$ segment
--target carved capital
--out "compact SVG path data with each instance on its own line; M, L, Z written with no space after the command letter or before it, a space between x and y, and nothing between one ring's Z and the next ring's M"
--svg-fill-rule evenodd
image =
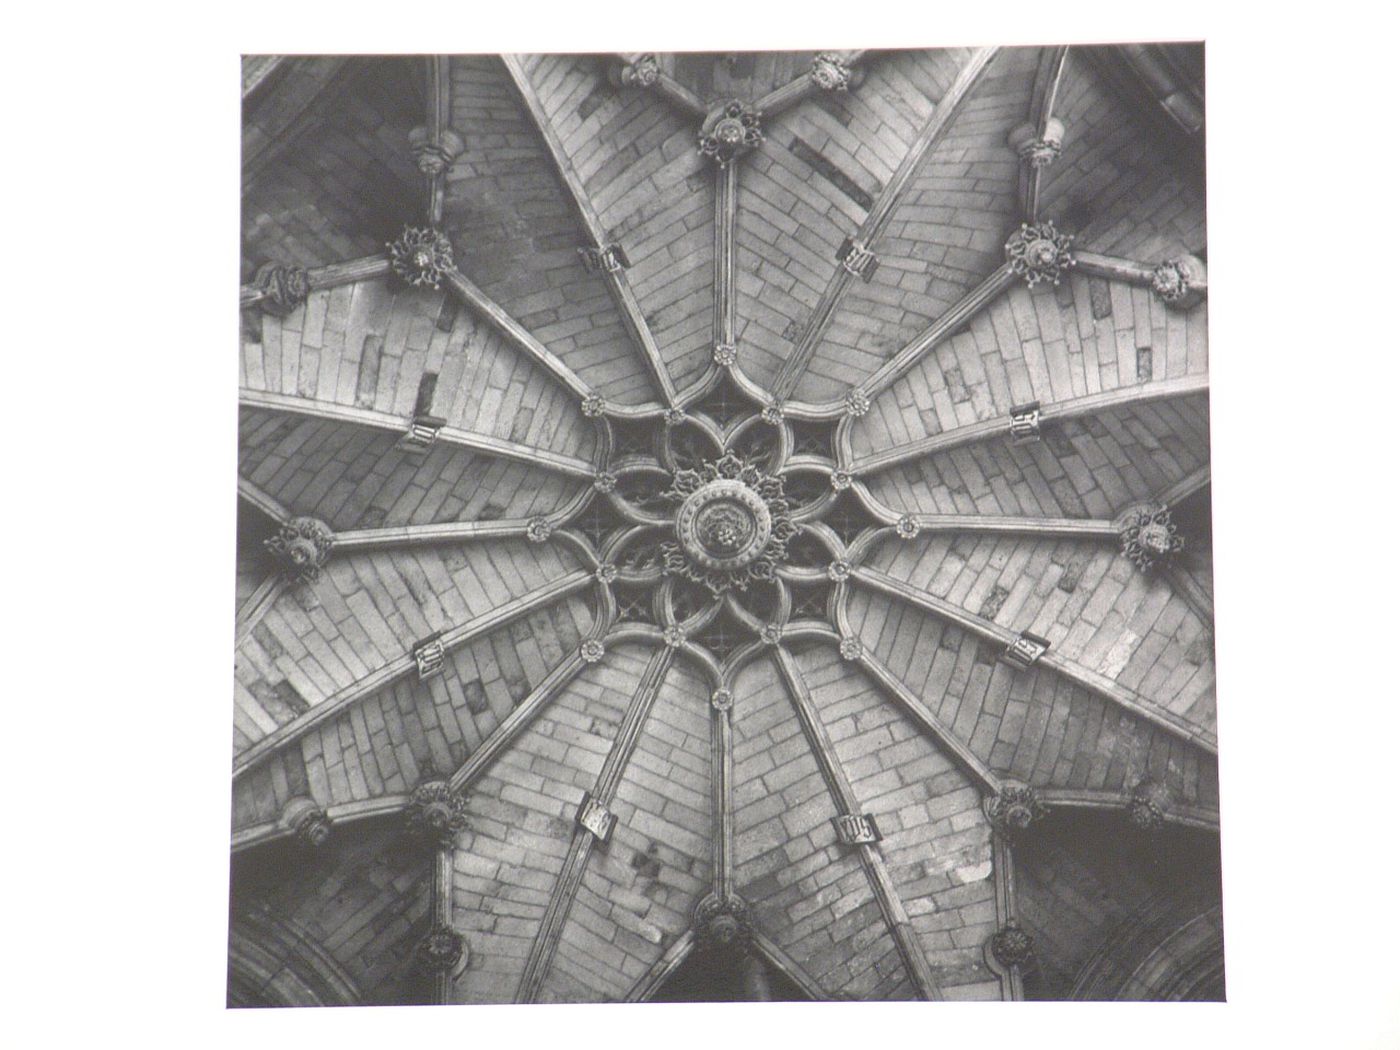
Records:
M1005 255L1013 273L1025 280L1028 288L1042 282L1058 285L1062 275L1076 264L1070 249L1072 235L1060 233L1050 221L1033 224L1024 223L1008 239L1005 245Z
M1008 145L1022 160L1033 168L1043 168L1053 162L1061 153L1065 129L1063 123L1058 119L1052 117L1047 121L1044 135L1038 135L1036 126L1028 123L1020 125L1012 131L1008 137Z
M1174 799L1173 794L1168 786L1149 777L1143 780L1136 786L1127 808L1129 821L1132 826L1141 831L1154 832L1159 830L1166 824L1166 816L1172 807Z
M1033 788L1022 784L1009 783L1002 787L998 795L986 800L984 808L989 821L997 832L1006 837L1013 837L1028 830L1033 824L1045 816L1046 808Z
M760 145L763 139L760 123L761 114L742 101L734 100L712 113L704 122L698 136L699 152L724 166L743 153Z
M1121 552L1142 572L1151 572L1167 565L1185 549L1185 538L1179 534L1168 507L1152 504L1140 504L1132 507L1119 516L1115 523L1118 528Z
M859 86L864 78L864 70L859 67L852 67L841 58L840 54L833 52L820 52L814 56L809 72L812 81L823 91L845 91Z
M747 904L735 895L723 897L712 893L701 900L694 913L693 928L697 950L709 955L742 956L750 950L753 934L753 923Z
M331 824L324 811L311 799L304 797L297 797L288 801L281 813L280 824L291 832L297 840L306 845L316 847L322 845L331 833Z
M1166 305L1179 310L1186 310L1198 304L1204 296L1206 285L1206 265L1193 256L1184 255L1162 263L1155 267L1152 273L1151 286L1154 295Z
M284 575L294 583L309 583L317 581L334 545L334 536L329 527L317 519L306 517L295 517L283 524L275 535L265 541L265 547L275 556Z
M463 151L466 145L459 135L450 129L445 130L434 140L426 127L416 127L409 132L410 150L419 169L424 175L432 178L443 174Z
M415 963L422 972L433 974L450 974L466 961L467 947L463 935L446 925L437 922L415 947L414 956Z
M394 273L410 286L439 288L443 277L453 269L453 249L447 237L433 228L406 227L399 238L386 244L390 257L390 264Z
M467 827L466 799L452 791L447 783L442 781L429 781L418 786L412 793L405 811L406 828L412 837L439 847L453 846L457 834Z
M997 963L1006 969L1023 968L1030 963L1034 955L1034 943L1030 935L1013 919L1009 921L990 938L988 945L990 953Z
M619 63L615 68L614 79L619 86L638 87L650 87L656 84L660 76L660 68L657 55L650 53L637 56L632 62Z
M257 304L264 313L279 317L287 316L304 303L309 295L310 285L308 273L303 267L267 263L258 269L253 282L261 294Z

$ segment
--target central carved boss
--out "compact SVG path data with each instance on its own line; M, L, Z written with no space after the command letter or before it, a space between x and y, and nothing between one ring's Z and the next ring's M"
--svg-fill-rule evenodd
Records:
M745 590L751 581L773 579L775 567L786 556L786 543L797 530L790 519L781 481L730 454L715 462L703 464L699 470L682 470L676 474L668 496L679 503L675 521L676 542L662 544L665 573L682 576L704 584L717 594L734 587Z

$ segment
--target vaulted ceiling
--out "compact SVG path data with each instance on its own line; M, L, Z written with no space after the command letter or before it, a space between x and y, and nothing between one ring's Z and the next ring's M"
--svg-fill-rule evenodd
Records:
M601 1001L679 998L722 959L743 959L734 998L1208 998L1221 996L1200 49L1176 46L739 54L245 58L239 523L230 1003ZM684 571L683 486L724 475L726 455L784 494L764 512L794 529L771 574L717 582Z

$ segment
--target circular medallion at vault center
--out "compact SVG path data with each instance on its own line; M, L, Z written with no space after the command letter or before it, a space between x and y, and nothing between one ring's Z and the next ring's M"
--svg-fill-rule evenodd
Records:
M676 535L687 555L698 565L713 569L740 568L750 563L762 553L771 535L771 516L765 500L740 480L721 479L707 483L686 498L677 514Z

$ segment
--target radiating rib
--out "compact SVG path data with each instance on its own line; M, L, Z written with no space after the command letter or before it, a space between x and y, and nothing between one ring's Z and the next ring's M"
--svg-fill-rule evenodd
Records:
M399 433L406 432L410 420L389 413L287 395L242 388L239 395L240 404L249 407L353 424ZM442 444L462 447L575 477L593 479L595 467L586 460L504 439L477 434L460 428L444 426L437 433L436 440Z
M359 701L383 689L416 670L416 662L411 651L390 661L363 678L338 691L254 744L236 758L233 769L235 779L273 752L301 738L312 729ZM449 652L520 617L568 596L593 582L593 574L574 570L558 579L442 633L440 639L445 650Z
M292 517L291 512L282 504L248 479L239 475L237 483L239 498L243 500L275 522L284 523Z
M565 920L582 878L595 838L587 829L576 824L563 868L556 882L526 963L517 992L516 1001L524 1003L536 1002L554 957ZM604 806L611 806L624 770L652 708L675 651L664 645L655 652L639 681L631 702L591 793L593 799Z
M603 248L608 242L607 233L589 201L586 190L553 128L540 100L516 56L502 55L502 59L569 192L577 212L595 248ZM668 372L640 305L622 268L604 274L626 324L631 332L644 362L663 400L673 407L677 402L677 390Z
M496 329L514 349L524 354L581 399L589 393L589 386L559 358L547 348L461 272L455 269L446 273L447 288Z
M992 794L999 793L1002 781L969 747L938 720L926 704L921 702L903 682L899 680L889 668L866 648L858 659L861 667L935 742L959 767Z
M1072 418L1124 405L1200 393L1209 389L1206 376L1187 376L1180 378L1143 383L1040 406L1039 415L1041 422ZM865 475L885 470L898 464L971 443L1007 434L1009 422L1008 416L998 416L856 458L847 468L852 474Z
M1059 808L1088 809L1125 812L1134 798L1131 791L1119 792L1076 788L1042 787L1036 789L1038 798L1047 806ZM1218 832L1220 824L1219 812L1203 806L1192 806L1174 802L1162 811L1166 822L1176 825Z
M1053 115L1059 88L1063 78L1068 48L1064 45L1043 48L1032 92L1030 118L1038 138L1044 138L1049 120ZM1040 189L1044 170L1042 166L1023 163L1021 169L1021 189L1022 213L1026 222L1033 223L1038 219Z
M960 109L998 51L998 48L982 48L975 52L941 100L911 145L899 167L884 187L853 239L869 248L882 233L913 175L925 157L946 133ZM773 397L780 402L786 400L796 387L815 353L835 312L842 294L855 276L844 266L838 263L812 314L801 339L781 368L773 385Z
M900 953L911 981L923 998L933 1000L942 998L927 960L920 947L905 908L889 875L882 855L873 843L855 846L886 925ZM792 656L780 647L774 650L774 658L792 701L808 743L839 812L845 814L858 814L863 810L836 755L834 747L814 705L805 681Z
M1107 677L1063 657L1051 649L1038 659L1036 666L1048 668L1083 688L1112 702L1183 740L1213 755L1217 750L1213 736ZM1014 631L970 613L960 606L931 594L878 570L859 565L853 569L851 578L881 593L900 599L950 622L967 631L1003 647L1009 646L1019 635Z

